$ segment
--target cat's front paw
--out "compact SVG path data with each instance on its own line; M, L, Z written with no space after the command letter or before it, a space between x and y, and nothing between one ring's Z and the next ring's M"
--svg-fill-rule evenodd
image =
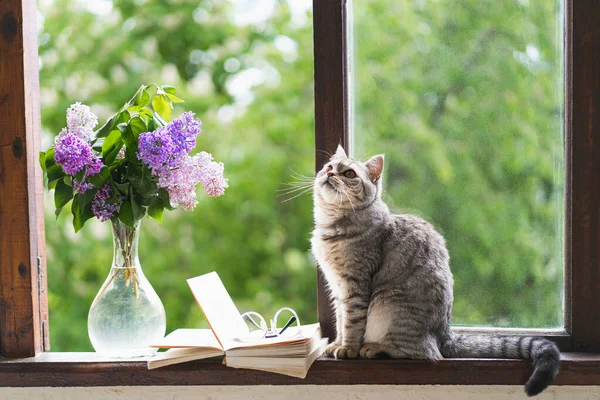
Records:
M329 356L334 356L334 355L336 351L340 346L341 345L335 342L332 342L325 347L324 353Z
M337 359L354 359L358 358L359 353L357 349L351 347L345 346L339 346L339 344L332 354Z
M368 359L377 358L382 354L384 353L384 349L383 348L380 344L374 343L364 343L359 352L360 357Z

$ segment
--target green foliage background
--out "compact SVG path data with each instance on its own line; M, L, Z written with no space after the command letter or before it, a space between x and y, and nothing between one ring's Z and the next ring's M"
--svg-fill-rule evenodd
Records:
M353 65L355 156L386 152L386 199L397 210L417 213L433 222L447 238L455 280L454 323L505 326L548 327L562 324L562 88L557 5L539 0L503 1L354 0ZM316 273L308 242L312 226L312 202L309 195L286 202L277 197L285 182L293 181L292 169L306 175L314 174L314 122L311 10L294 0L228 2L224 0L101 0L93 7L77 0L39 0L42 119L46 147L65 124L65 109L76 100L89 104L102 121L126 102L141 84L152 82L176 86L184 102L174 114L193 109L205 124L196 149L212 152L216 160L224 162L230 188L217 200L201 194L195 212L166 212L161 225L151 220L143 220L139 254L145 273L164 302L168 318L168 330L206 325L184 279L217 270L240 310L254 309L268 314L285 305L293 305L305 322L316 320ZM92 221L76 236L67 214L54 220L51 197L47 197L46 214L51 345L54 351L92 351L87 334L87 311L108 272L112 255L110 225ZM240 23L240 17L258 15L252 23Z

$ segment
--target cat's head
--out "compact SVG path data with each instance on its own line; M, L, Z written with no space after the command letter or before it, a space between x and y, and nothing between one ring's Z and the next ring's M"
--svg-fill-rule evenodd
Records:
M381 175L383 171L384 155L376 155L364 163L348 157L342 147L338 146L337 151L317 174L314 185L314 194L317 205L349 209L362 208L381 196Z

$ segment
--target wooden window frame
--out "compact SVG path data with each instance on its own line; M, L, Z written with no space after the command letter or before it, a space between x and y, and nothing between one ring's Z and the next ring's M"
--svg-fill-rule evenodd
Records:
M565 314L564 329L547 330L537 329L459 329L466 332L522 334L544 336L556 342L562 351L600 352L600 320L591 316L590 311L600 309L600 112L597 107L600 103L600 56L600 3L590 0L565 0L565 47L564 51L565 75L565 124L564 128L565 160L565 237L564 276ZM314 0L315 64L315 105L316 169L319 171L340 142L348 151L351 144L349 133L349 95L347 40L347 0ZM318 315L325 335L332 337L335 333L333 312L328 299L323 277L318 275Z
M36 13L35 0L1 0L0 5L0 360L0 386L212 385L303 384L523 384L532 370L528 360L449 359L434 363L411 360L366 360L356 361L321 359L316 362L305 381L258 371L240 370L223 367L220 361L204 360L148 371L143 360L107 360L94 353L49 353L45 252L42 174L38 162L41 135ZM600 307L600 148L600 74L600 5L594 0L565 0L565 150L566 154L565 231L565 329L561 331L517 331L543 334L556 341L565 353L556 385L600 385L600 354L600 326L600 321L593 315ZM348 75L346 45L346 0L313 0L314 41L316 169L320 169L339 143L349 148L348 104ZM326 336L334 337L333 320L322 277L318 278L318 317Z

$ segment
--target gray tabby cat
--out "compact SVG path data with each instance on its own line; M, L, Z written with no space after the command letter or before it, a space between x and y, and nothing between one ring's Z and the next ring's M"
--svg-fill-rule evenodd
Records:
M552 382L558 372L560 360L558 350L554 343L544 338L516 336L468 335L455 334L450 330L453 279L449 267L449 257L444 238L426 221L414 215L393 215L381 198L381 176L383 169L383 155L374 156L365 163L348 158L343 149L339 146L337 152L317 175L314 184L314 206L315 229L312 236L312 251L327 281L336 312L337 338L326 348L326 353L337 358L375 358L384 354L394 358L438 360L444 357L521 358L533 360L534 372L526 384L525 391L530 396L538 394Z

